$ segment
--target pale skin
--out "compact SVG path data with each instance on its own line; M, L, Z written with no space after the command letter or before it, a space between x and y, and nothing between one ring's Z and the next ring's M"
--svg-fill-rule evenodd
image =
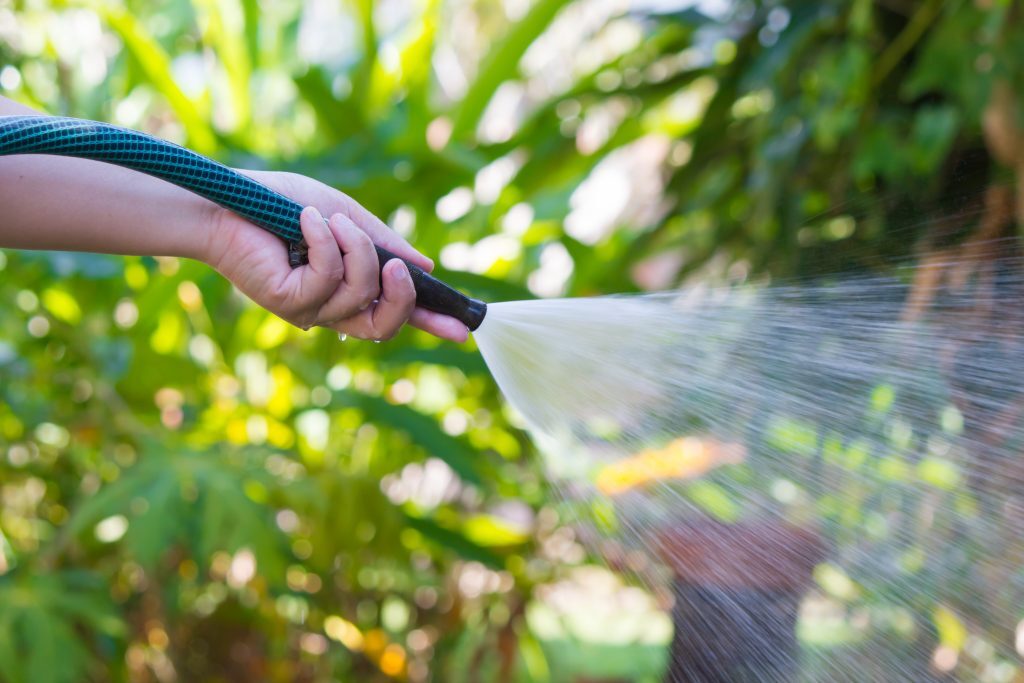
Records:
M442 338L463 342L469 330L456 319L416 307L414 287L405 264L395 258L380 272L374 243L429 271L434 264L353 199L320 182L298 174L240 170L306 207L301 216L301 229L309 248L309 264L293 269L289 266L286 247L281 240L233 213L174 185L133 171L90 160L38 155L0 157L0 248L79 251L118 254L185 257L208 263L260 306L304 330L319 325L358 339L390 340L406 323ZM39 114L0 96L0 115Z

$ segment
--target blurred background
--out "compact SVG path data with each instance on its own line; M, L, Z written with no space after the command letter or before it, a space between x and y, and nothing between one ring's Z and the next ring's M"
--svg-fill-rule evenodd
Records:
M440 264L442 277L488 301L668 289L690 282L766 282L874 270L912 261L937 278L953 250L1017 231L1024 166L1023 19L1011 0L866 0L807 2L644 0L0 0L0 93L49 113L98 119L154 133L235 166L300 171L349 192ZM474 351L407 330L389 344L340 343L329 331L301 332L248 303L211 269L186 260L0 251L0 676L3 681L658 681L667 675L675 599L655 552L613 551L580 541L578 521L615 515L607 497L570 501L547 481L543 462ZM985 607L1024 583L1018 559L976 578L969 561L929 563L936 538L958 533L924 514L945 504L1005 531L974 552L1024 558L1019 505L981 505L1000 477L970 482L968 454L886 469L914 525L891 530L865 507L865 495L800 496L801 481L767 482L779 504L829 518L831 554L890 533L901 538L900 583L835 562L818 564L798 626L802 679L840 680L841 661L859 662L849 680L1023 680L1015 652L1024 652L1023 608L995 613ZM683 489L692 504L723 524L737 519L723 490L711 479ZM885 449L836 455L832 468L884 466ZM971 426L970 404L944 412L952 434ZM805 444L815 425L795 420L785 427L788 442ZM871 394L877 412L893 404L884 387ZM889 655L901 663L875 675L869 665Z

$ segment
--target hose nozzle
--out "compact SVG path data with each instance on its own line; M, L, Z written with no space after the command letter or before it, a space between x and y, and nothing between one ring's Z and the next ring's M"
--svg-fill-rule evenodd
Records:
M480 300L469 297L428 273L423 268L400 257L381 247L376 247L382 270L389 260L397 258L403 261L407 267L413 282L417 297L417 306L456 318L468 327L470 331L475 331L482 323L487 311L487 304Z
M475 331L482 323L487 311L487 304L483 301L466 296L446 283L433 276L419 266L375 244L381 272L388 261L396 258L404 262L409 272L417 295L417 306L455 318L467 326L470 331ZM294 268L308 263L308 247L304 240L288 243L289 264Z

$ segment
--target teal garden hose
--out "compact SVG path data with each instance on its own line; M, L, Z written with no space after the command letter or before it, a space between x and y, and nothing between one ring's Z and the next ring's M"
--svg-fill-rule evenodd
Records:
M298 266L306 261L306 248L300 229L301 205L258 182L223 165L172 143L135 131L97 122L70 118L35 116L0 116L0 155L41 154L84 158L118 165L162 179L189 190L228 209L281 238L288 246L292 267ZM478 329L487 311L486 303L468 297L413 264L405 260L417 293L417 306L451 316L461 321L471 330ZM380 267L397 256L377 245Z

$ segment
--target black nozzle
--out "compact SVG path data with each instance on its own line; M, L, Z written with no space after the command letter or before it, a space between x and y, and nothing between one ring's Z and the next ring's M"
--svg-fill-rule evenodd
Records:
M420 267L404 259L381 247L376 246L381 268L391 259L400 259L406 264L412 279L417 295L417 306L456 318L467 326L470 331L475 331L482 323L488 307L485 302L468 297L444 282L434 277Z
M393 259L399 259L405 263L412 279L417 296L417 306L455 318L464 323L471 331L475 331L482 323L487 311L487 303L468 297L444 282L434 277L417 265L379 246L375 246L378 255L381 272L387 262ZM308 248L304 240L299 242L289 244L289 261L293 268L308 263Z

